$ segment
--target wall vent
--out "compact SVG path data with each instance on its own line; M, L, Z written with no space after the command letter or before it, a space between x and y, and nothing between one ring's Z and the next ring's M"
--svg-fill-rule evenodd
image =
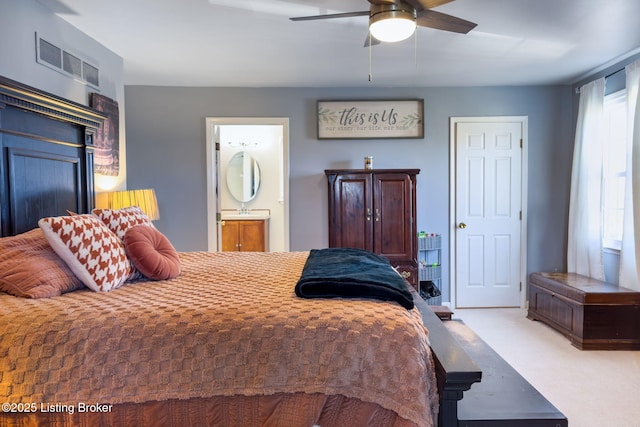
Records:
M67 51L42 38L36 32L36 59L38 63L72 77L79 81L97 88L99 87L99 69L78 56Z

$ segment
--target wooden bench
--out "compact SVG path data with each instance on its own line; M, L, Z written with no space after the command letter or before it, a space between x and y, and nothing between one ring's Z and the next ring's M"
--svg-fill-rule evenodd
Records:
M439 427L568 427L567 418L551 404L492 349L473 332L461 322L456 320L442 320L434 311L434 306L429 306L414 292L414 303L421 312L423 322L430 332L429 336L436 366L440 399Z
M458 427L568 427L568 421L566 417L487 344L462 322L457 320L442 322L467 353L482 370L482 381L472 386L469 391L465 391L464 398L458 404Z
M438 427L458 427L458 408L459 402L472 385L481 381L482 373L479 367L463 349L459 342L444 325L450 321L443 322L432 309L418 294L411 285L408 290L414 294L414 303L421 313L422 321L429 331L429 338L435 365L440 401Z
M640 350L640 293L629 289L572 273L532 273L529 278L528 289L529 301L528 318L541 321L569 338L573 345L582 350Z

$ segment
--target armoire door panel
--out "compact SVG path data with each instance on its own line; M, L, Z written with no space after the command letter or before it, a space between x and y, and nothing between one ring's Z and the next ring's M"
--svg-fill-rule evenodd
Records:
M413 226L412 207L412 184L409 174L374 174L374 230L375 242L374 251L389 258L391 261L398 260L411 259L413 252L413 241L412 230Z
M358 175L341 175L336 178L334 186L333 208L333 225L330 237L330 247L348 247L369 250L373 250L372 229L372 198L370 177Z

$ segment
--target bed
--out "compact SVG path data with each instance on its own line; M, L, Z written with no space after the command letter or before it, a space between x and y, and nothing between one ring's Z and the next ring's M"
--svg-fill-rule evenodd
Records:
M293 291L309 257L309 252L269 253L219 253L195 252L177 254L181 274L169 280L149 280L132 275L126 284L108 292L96 292L74 282L53 298L22 298L0 291L0 426L52 424L59 425L353 425L405 426L457 425L457 402L474 382L480 381L481 373L422 300L411 290L416 307L409 309L393 301L363 298L299 298ZM44 242L38 223L44 217L63 218L67 212L86 213L93 211L93 136L105 118L99 112L5 78L0 78L0 140L2 147L0 170L0 244L19 240L35 250L40 258L46 251L56 275L69 276Z

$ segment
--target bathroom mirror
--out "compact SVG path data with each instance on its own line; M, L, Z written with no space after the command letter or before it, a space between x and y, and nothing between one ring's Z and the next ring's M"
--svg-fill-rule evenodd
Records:
M240 151L233 155L228 164L226 176L227 186L232 196L239 202L244 203L253 199L256 195L260 186L260 170L258 162L246 151Z

